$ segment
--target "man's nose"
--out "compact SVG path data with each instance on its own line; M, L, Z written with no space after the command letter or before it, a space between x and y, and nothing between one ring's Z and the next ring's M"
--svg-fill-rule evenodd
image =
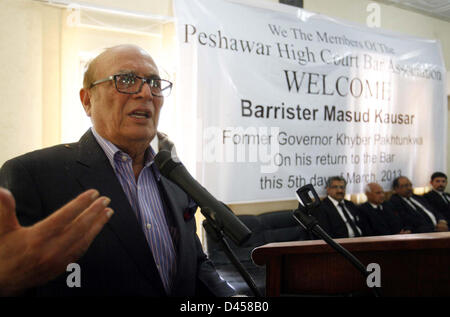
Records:
M139 93L135 94L136 97L148 99L153 99L154 96L152 95L150 85L148 82L145 82L142 87Z

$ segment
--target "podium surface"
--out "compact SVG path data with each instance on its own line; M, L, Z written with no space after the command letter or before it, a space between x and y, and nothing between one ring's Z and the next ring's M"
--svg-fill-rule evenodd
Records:
M366 268L371 262L379 265L381 286L380 290L382 296L450 296L450 232L380 236L339 239L334 240L355 256ZM266 265L266 296L328 296L371 295L371 290L367 286L366 278L345 258L322 240L311 240L268 244L254 249L252 253L252 259L258 265Z

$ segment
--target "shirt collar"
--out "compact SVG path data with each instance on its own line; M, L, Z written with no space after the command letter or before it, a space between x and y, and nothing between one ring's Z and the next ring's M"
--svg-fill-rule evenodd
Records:
M116 170L116 160L122 160L131 159L131 157L125 152L121 150L115 145L111 142L98 134L94 127L90 127L93 134L100 146L103 150L109 161L114 170ZM154 158L156 154L150 144L149 145L144 156L145 158L144 167L149 166L153 169L154 174L159 182L161 175L158 169L154 163Z
M375 209L379 208L378 207L379 205L381 210L382 208L382 204L378 205L372 204L374 203L369 202L370 205Z
M412 195L409 197L399 196L405 201L410 201L410 200L412 197Z
M339 205L339 202L330 196L328 194L328 197L332 203L333 203L335 207ZM344 203L344 200L341 201Z

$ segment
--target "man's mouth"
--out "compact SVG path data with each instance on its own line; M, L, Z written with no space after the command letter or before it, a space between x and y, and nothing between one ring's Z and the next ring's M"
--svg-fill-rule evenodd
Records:
M151 117L150 116L149 112L143 111L135 111L131 113L130 112L129 116L141 119L147 118Z

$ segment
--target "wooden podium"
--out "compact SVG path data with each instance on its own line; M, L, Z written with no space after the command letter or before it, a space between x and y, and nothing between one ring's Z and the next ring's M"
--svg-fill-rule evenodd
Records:
M379 263L381 276L381 296L450 296L450 232L437 233L397 235L340 239L335 240L354 255L365 266L371 263ZM351 263L322 240L315 240L266 244L253 250L252 259L258 265L266 265L266 296L296 296L371 295L371 290L367 287L366 280L362 275Z

